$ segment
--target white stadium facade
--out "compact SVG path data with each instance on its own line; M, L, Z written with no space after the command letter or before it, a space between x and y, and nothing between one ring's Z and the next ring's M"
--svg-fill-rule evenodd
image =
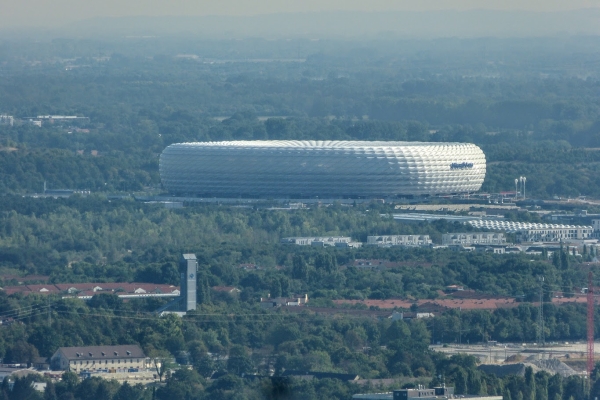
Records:
M269 141L245 141L178 143L168 146L160 156L160 174L163 186L170 193L184 196L270 198L380 198L467 193L478 192L484 180L486 171L486 160L483 151L477 145L465 143L353 141L295 141L273 140Z

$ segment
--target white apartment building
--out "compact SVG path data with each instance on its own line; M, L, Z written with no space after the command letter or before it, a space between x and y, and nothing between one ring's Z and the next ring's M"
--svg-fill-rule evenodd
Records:
M14 124L14 117L9 115L4 115L0 114L0 125L8 125L13 126Z
M592 237L594 230L592 226L560 226L562 227L550 228L535 228L523 229L516 232L516 242L558 242L563 241L588 239Z
M379 246L379 247L402 246L428 246L432 244L432 240L431 240L429 235L379 235L375 236L367 236L367 245Z
M596 219L595 219L593 220L592 221L592 229L593 231L592 236L596 238L600 238L600 220Z
M472 245L477 244L498 245L502 245L506 244L506 239L504 233L494 232L473 232L469 233L451 233L442 235L442 245L448 246L455 245Z
M332 237L289 237L281 239L281 243L286 244L304 245L308 246L313 245L324 246L336 246L337 243L351 243L352 241L351 237L338 237L334 236Z

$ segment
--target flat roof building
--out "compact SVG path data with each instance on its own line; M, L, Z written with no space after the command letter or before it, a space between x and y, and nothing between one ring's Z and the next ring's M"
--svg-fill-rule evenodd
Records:
M352 399L357 400L408 400L412 399L429 400L444 400L458 398L469 400L502 400L503 396L490 396L468 395L454 395L454 387L437 387L430 389L419 386L417 388L411 389L406 389L394 390L393 392L381 393L356 394L352 396Z
M417 247L424 246L428 246L432 245L432 241L429 235L379 235L375 236L367 236L367 245L371 245L380 247L403 246Z
M591 226L563 226L565 227L553 228L533 228L518 230L515 237L517 242L567 242L570 240L581 240L588 239L592 237L593 230Z
M324 237L292 237L282 238L280 242L283 244L287 244L304 245L308 246L312 245L321 247L332 246L332 247L338 244L344 243L348 244L353 242L351 237L335 236L326 236Z
M483 245L502 245L506 244L506 239L504 234L499 232L470 232L466 233L450 233L442 235L442 245L446 246L457 245L476 245L474 244Z

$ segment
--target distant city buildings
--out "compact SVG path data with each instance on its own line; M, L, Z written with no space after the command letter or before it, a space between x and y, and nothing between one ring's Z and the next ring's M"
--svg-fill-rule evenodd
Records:
M506 244L506 239L504 233L492 232L471 232L467 233L451 233L442 235L442 245L446 246L455 245L472 245L476 244L495 245L502 245Z
M30 294L56 294L60 295L64 298L78 298L84 300L90 300L94 295L103 294L114 294L123 299L136 298L159 297L180 297L179 287L163 284L141 283L113 283L91 283L37 284L0 287L0 291L10 295L15 293Z
M402 214L394 214L393 218L404 223L411 223L432 222L438 220L445 220L451 222L458 222L479 229L491 231L502 231L515 234L516 243L575 243L579 245L595 245L600 237L600 219L591 219L591 225L571 225L525 222L508 221L499 216L481 216L471 215L467 216L418 213L404 213ZM442 246L506 245L506 240L503 233L489 232L477 232L475 233L461 233L443 234L442 239ZM586 212L580 211L577 215L591 216Z
M324 237L290 237L282 238L280 242L283 244L290 244L306 246L329 247L359 247L363 244L359 242L354 242L351 237L335 236L328 236Z
M458 398L469 400L503 400L502 396L465 395L454 395L454 387L447 387L445 386L428 389L421 385L418 385L417 388L411 389L403 389L395 390L392 392L378 393L356 394L352 396L352 399L359 400L407 400L411 399L430 400L442 400Z
M0 114L0 125L6 125L13 126L14 124L14 118L13 116Z
M40 127L44 124L65 124L84 123L89 122L89 117L79 116L51 115L42 115L19 118L19 119L9 115L0 114L0 125L8 125L12 126L16 124L29 124L35 126ZM85 129L74 128L75 131L82 132L89 132L89 130Z
M583 240L591 238L594 229L590 226L559 226L561 227L550 228L546 227L522 229L516 232L516 242L567 242L573 240Z
M371 245L380 247L403 246L415 247L428 246L432 245L432 241L428 235L380 235L376 236L367 236L367 245Z
M270 295L266 298L261 298L260 303L261 307L266 309L278 307L301 306L308 302L308 294L302 295L297 295L289 297L283 297L271 298Z

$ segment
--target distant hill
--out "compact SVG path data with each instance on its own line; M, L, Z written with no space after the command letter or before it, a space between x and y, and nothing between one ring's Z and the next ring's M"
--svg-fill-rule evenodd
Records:
M565 12L498 11L490 10L407 12L335 12L271 14L246 17L222 16L123 17L119 18L97 18L76 22L54 33L80 36L95 35L127 36L200 35L204 37L234 38L251 36L269 38L294 37L323 38L345 37L350 38L404 38L467 37L512 37L574 35L600 35L600 9L584 9Z

